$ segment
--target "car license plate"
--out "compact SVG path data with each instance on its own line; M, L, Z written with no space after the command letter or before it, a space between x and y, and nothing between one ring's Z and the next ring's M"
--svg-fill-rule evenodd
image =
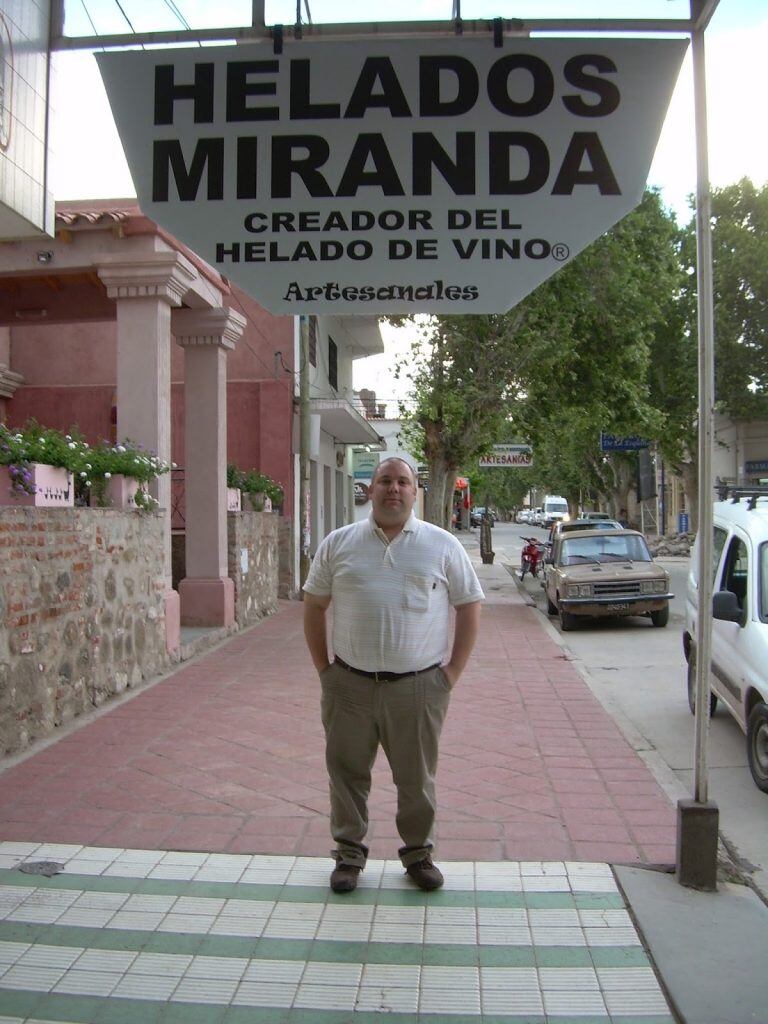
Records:
M606 607L607 612L621 613L629 611L630 607L630 602L614 602L616 603L609 603Z

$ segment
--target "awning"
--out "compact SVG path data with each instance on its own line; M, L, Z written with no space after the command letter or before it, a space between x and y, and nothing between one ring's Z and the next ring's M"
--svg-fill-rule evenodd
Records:
M379 435L370 423L348 402L342 399L311 399L310 404L311 414L320 416L320 426L322 431L332 436L337 443L350 444L379 444Z

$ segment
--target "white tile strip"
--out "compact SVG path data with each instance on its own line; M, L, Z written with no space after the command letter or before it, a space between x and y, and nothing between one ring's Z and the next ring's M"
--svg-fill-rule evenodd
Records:
M588 968L480 967L250 959L243 957L141 952L0 941L0 989L118 999L145 999L182 1004L432 1014L452 1020L490 1015L562 1015L607 1018L633 1015L671 1019L666 1001L651 967ZM641 944L628 913L622 909L558 909L363 905L314 899L290 900L159 895L77 889L0 884L0 920L113 929L291 939L502 946L632 947ZM16 866L22 859L58 859L66 864L67 873L87 876L233 882L274 886L327 888L330 862L313 858L220 855L0 842L0 865ZM446 890L487 892L616 893L617 889L609 865L556 862L507 863L451 863ZM361 879L361 889L411 889L399 861L371 861ZM0 1017L0 1024L26 1024L20 1018Z
M9 858L11 867L25 860L51 859L61 862L69 874L102 874L108 877L155 878L183 881L215 881L270 885L326 886L331 863L321 858L253 855L236 855L91 847L62 844L13 843L0 841L0 867L4 858ZM452 862L446 877L446 890L584 892L618 892L610 867L603 863L557 862ZM359 884L364 888L412 888L399 860L369 860Z
M50 924L165 933L341 941L479 945L601 946L638 945L640 941L627 913L622 910L578 911L574 909L549 910L545 909L400 906L370 906L200 897L64 890L0 885L0 919L31 924Z

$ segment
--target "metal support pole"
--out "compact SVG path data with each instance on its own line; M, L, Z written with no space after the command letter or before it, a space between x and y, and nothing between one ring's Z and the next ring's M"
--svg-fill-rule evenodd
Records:
M299 570L300 578L298 586L302 587L308 576L310 565L310 540L311 536L310 515L311 504L310 457L309 341L309 318L303 314L300 319L299 409L300 425L300 445L299 462L300 470L299 493L299 524L300 552Z
M709 683L711 648L713 491L712 470L714 386L714 333L712 267L711 202L709 187L704 37L703 30L693 33L693 59L697 160L697 189L696 212L699 359L698 364L699 388L698 486L699 526L698 569L699 603L697 620L696 723L694 776L694 797L700 804L708 800L708 762L707 758Z
M716 805L708 800L708 744L710 689L712 602L713 499L712 470L714 386L714 328L712 271L711 204L709 185L704 30L702 26L692 33L697 169L696 229L697 243L699 428L698 445L698 608L696 628L695 688L696 692L693 800L678 802L677 877L681 884L704 890L715 890L717 877L718 812Z
M265 0L252 0L252 12L251 23L253 27L263 30L265 27Z

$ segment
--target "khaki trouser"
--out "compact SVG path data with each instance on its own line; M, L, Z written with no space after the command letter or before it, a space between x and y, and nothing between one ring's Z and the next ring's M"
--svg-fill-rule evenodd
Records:
M367 801L371 784L371 772L379 745L383 748L391 768L398 795L396 824L404 845L398 852L405 867L421 859L432 849L432 833L435 817L435 776L437 767L439 738L449 702L450 685L441 668L389 682L378 682L333 664L321 673L322 693L322 719L326 735L326 761L330 785L331 815L331 833L337 844L336 857L343 862L364 867L368 851L364 843L368 827Z

